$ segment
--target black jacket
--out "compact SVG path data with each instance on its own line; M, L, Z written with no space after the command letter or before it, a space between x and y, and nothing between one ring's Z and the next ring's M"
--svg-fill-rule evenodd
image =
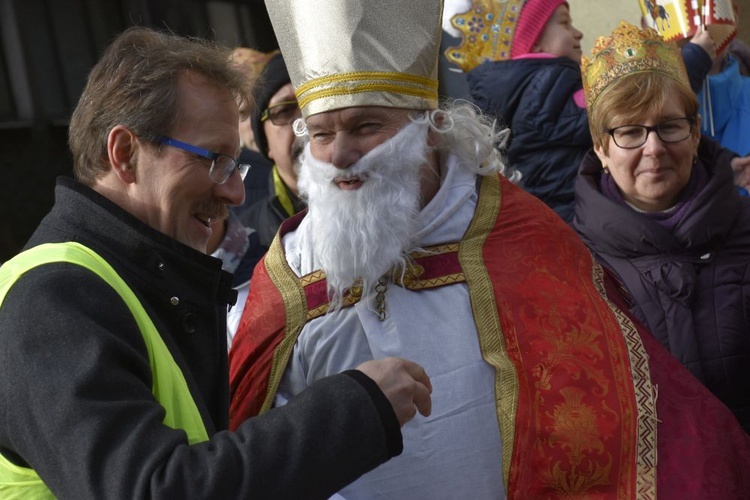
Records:
M592 151L583 160L577 185L574 227L597 257L620 276L634 298L633 311L662 344L733 411L746 431L750 432L750 199L740 197L733 184L733 174L729 163L733 154L705 137L700 143L698 154L709 175L708 183L696 196L678 223L671 231L625 205L605 197L599 190L601 164Z
M467 76L473 101L487 114L497 117L501 125L511 128L511 138L507 153L508 164L522 173L521 187L543 201L568 222L572 219L575 177L583 155L592 145L586 110L577 106L573 98L574 94L583 88L579 65L568 58L555 58L535 58L487 62L470 71Z
M235 293L231 288L231 275L221 271L221 263L150 228L91 189L68 179L58 180L56 203L27 244L28 248L47 242L79 241L104 257L136 293L184 374L211 440L190 447L184 432L163 426L164 409L152 396L152 376L145 344L132 316L118 295L95 274L71 263L48 264L29 271L11 288L0 310L0 451L17 464L30 464L58 498L324 498L401 451L401 436L394 412L374 382L359 372L331 377L287 405L244 423L235 434L227 431L229 402L225 312Z

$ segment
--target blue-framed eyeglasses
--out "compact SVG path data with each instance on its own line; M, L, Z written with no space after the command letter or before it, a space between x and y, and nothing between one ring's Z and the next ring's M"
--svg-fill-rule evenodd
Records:
M157 136L156 142L176 148L210 160L212 161L209 172L209 176L212 181L218 184L224 184L231 176L236 169L243 180L252 166L248 164L240 164L237 159L227 155L210 151L166 136Z

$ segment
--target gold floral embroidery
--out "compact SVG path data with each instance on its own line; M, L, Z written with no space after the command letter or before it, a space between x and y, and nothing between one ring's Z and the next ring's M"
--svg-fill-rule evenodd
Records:
M605 447L597 428L597 414L594 408L583 403L585 392L577 387L567 387L560 390L565 402L555 406L552 416L555 422L554 429L549 438L549 446L559 446L566 451L568 459L567 467L559 460L545 473L545 482L567 494L582 493L595 486L608 484L612 459L610 454L605 453ZM591 451L599 456L608 456L608 462L602 465L591 459Z

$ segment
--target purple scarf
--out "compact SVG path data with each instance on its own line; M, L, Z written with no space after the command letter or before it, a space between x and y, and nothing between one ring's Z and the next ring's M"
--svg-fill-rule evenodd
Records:
M614 179L608 172L603 174L600 179L599 186L601 194L607 198L621 205L629 208L635 212L640 213L671 231L683 217L697 196L707 184L708 180L708 174L702 163L698 161L693 166L688 184L683 190L676 204L672 207L666 210L657 212L648 212L636 209L624 200Z

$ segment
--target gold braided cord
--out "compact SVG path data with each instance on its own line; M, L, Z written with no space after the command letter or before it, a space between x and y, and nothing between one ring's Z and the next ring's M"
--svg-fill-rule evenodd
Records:
M421 85L425 87L438 89L438 81L430 78L405 73L391 72L369 71L371 72L352 72L325 76L313 79L299 86L295 91L298 95L307 91L313 87L342 82L346 84L352 81L375 80L381 80L398 81L406 83Z
M277 391L297 339L305 323L307 315L307 303L304 291L299 279L287 262L279 234L277 234L272 242L265 258L265 266L270 278L281 294L286 314L286 324L284 337L275 351L269 376L269 383L266 395L259 414L261 414L271 409Z
M299 92L297 95L300 108L305 108L310 102L324 98L345 95L351 95L372 92L383 92L420 97L426 99L436 100L438 96L436 90L426 90L401 86L396 84L380 83L371 83L369 84L341 86L318 91L310 91L303 97Z
M483 246L500 213L501 199L500 178L496 175L489 175L482 178L479 193L479 197L474 217L460 245L459 258L468 286L471 304L483 357L495 370L495 389L496 411L502 442L502 465L504 484L508 484L512 453L514 446L516 414L517 410L518 379L513 364L508 355L502 330L493 286L483 258Z

